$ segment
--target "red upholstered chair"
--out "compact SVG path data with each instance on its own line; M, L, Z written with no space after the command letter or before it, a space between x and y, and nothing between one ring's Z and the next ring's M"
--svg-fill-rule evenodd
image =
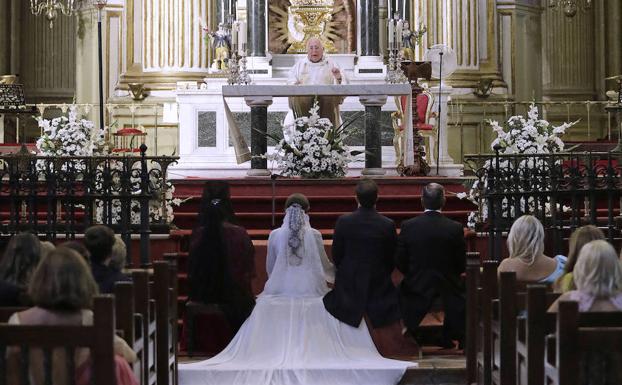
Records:
M435 122L430 120L433 116L432 107L434 103L434 99L432 95L428 90L424 90L423 92L417 95L416 100L417 116L416 127L425 140L427 137L426 144L426 156L428 164L432 164L435 158L433 152L435 148L435 144L437 133L437 128Z

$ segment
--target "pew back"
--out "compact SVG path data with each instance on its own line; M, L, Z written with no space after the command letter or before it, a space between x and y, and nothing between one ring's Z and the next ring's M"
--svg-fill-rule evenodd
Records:
M46 383L52 383L52 375L54 367L53 352L64 349L65 357L74 357L76 350L80 348L90 348L92 383L96 385L106 385L115 384L115 372L113 340L114 336L114 298L110 296L97 296L94 300L94 324L90 326L41 326L0 324L0 385L29 383L31 372L37 366L35 362L30 362L30 352L42 351L43 363L43 371L42 375ZM76 372L74 359L67 359L65 368L70 380L74 379L71 373ZM8 347L17 348L18 361L12 360L13 355L9 353L9 360L6 354Z
M561 301L556 319L557 329L554 337L548 339L545 364L545 383L552 385L579 385L583 376L587 376L587 373L578 373L580 367L583 371L593 369L588 366L591 362L586 365L580 365L585 353L600 352L603 359L611 359L616 361L610 365L617 378L600 378L605 383L618 383L622 379L620 373L620 359L622 352L622 312L579 313L577 301ZM603 373L598 369L593 373L602 376L608 376L611 372Z

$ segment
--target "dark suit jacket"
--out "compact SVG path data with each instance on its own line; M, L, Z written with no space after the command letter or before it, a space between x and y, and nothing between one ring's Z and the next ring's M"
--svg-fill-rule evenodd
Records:
M402 292L421 293L427 283L427 278L436 283L439 277L443 284L449 285L451 289L460 290L460 275L465 271L466 259L466 247L464 239L463 226L459 223L449 219L438 212L431 211L402 223L397 249L397 260L398 268L405 276L401 286Z
M105 294L109 294L114 292L114 284L117 282L132 282L131 277L128 276L106 265L97 263L91 263L91 270L95 281L99 287L100 293Z
M332 257L337 269L334 289L324 297L324 303L328 312L341 321L355 327L359 326L363 316L367 314L374 327L381 327L398 320L400 316L397 290L391 279L391 274L395 267L394 256L397 235L394 221L377 213L375 209L358 208L355 212L341 216L337 221L333 237Z

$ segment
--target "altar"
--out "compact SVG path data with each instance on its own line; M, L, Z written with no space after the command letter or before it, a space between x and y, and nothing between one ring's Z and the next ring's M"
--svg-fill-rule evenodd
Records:
M220 176L269 175L271 171L279 173L264 159L265 166L252 167L254 161L237 164L233 144L230 139L229 128L224 109L223 97L225 97L228 105L239 124L246 142L259 151L263 151L262 144L254 143L261 138L250 131L252 107L266 107L266 131L281 136L282 122L289 109L287 96L304 95L348 95L341 106L341 114L344 121L355 112L367 109L366 117L361 118L350 127L353 132L349 145L354 149L365 150L366 138L368 146L374 141L379 143L378 163L370 167L370 160L363 157L349 165L349 175L360 175L365 168L371 173L378 175L395 175L396 160L393 145L393 130L389 116L390 112L396 110L394 96L407 95L410 91L410 86L406 84L388 85L382 82L343 86L283 86L285 79L276 79L256 86L226 86L224 82L211 82L209 88L202 90L178 90L178 97L180 124L180 161L171 171L171 177L215 177ZM373 127L364 127L370 118L374 122ZM269 153L273 150L271 140L266 149ZM378 107L378 111L370 112L370 107ZM374 139L370 137L372 130L375 134ZM412 136L409 142L412 150ZM261 155L254 150L253 155Z

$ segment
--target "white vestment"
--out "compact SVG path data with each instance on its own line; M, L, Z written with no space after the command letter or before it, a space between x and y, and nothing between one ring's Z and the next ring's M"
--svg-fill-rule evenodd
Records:
M334 279L334 268L326 256L320 233L310 227L307 215L298 207L289 207L282 227L271 232L268 242L268 252L266 266L269 277L264 289L257 299L255 308L229 345L219 354L208 360L191 364L179 364L179 385L393 385L398 383L408 366L417 366L416 363L386 359L381 356L376 349L363 320L357 329L341 322L325 310L322 299L328 288L326 282Z
M339 84L331 72L333 68L339 69L341 74L341 84L348 84L346 76L337 63L324 56L320 61L315 63L310 61L307 57L298 61L290 70L288 80L288 85L324 85ZM286 126L293 123L296 118L309 115L308 110L313 106L313 95L307 97L294 97L290 98L290 110L287 115L284 122ZM320 97L320 116L329 118L333 124L339 125L341 121L339 114L339 105L342 101L342 97L332 97Z

